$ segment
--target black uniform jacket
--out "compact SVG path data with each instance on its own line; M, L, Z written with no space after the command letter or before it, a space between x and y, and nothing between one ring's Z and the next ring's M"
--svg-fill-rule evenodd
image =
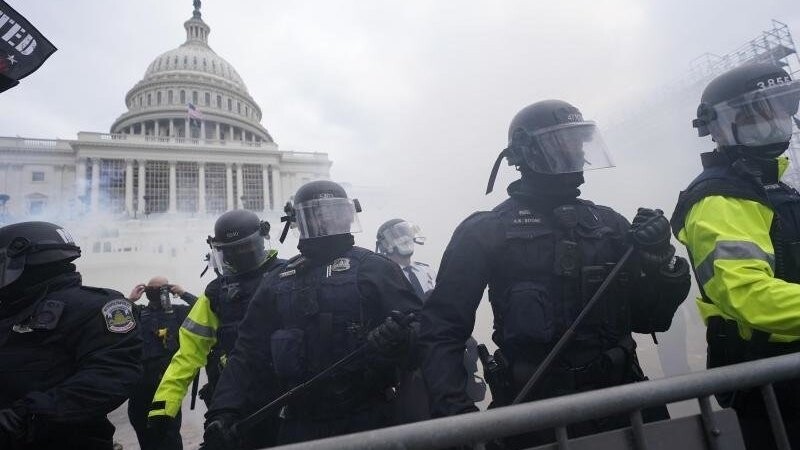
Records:
M267 403L272 398L259 398L259 392L266 392L265 387L278 382L272 366L271 335L285 325L281 323L274 286L282 276L303 277L300 273L296 275L289 271L291 260L286 266L267 275L255 295L239 330L239 335L233 352L223 373L207 417L212 417L218 413L229 412L242 414L250 408ZM355 247L359 252L368 254L360 261L357 277L357 289L367 309L378 311L381 317L379 323L394 310L405 312L420 311L422 304L398 266L390 260L380 255ZM334 260L330 274L334 277L339 273ZM349 256L353 250L349 250L341 256Z
M554 205L538 208L526 201L527 196L516 196L514 190L518 182L508 188L512 197L491 211L477 212L466 219L457 227L443 256L435 288L424 306L421 319L420 349L423 372L430 392L431 412L434 418L478 410L465 392L463 362L464 344L473 332L476 311L487 285L495 317L495 333L492 338L503 349L501 326L498 322L499 310L513 285L537 280L537 273L544 273L544 284L555 292L559 291L556 278L549 275L553 266L555 244L544 226L541 235L515 235L514 225L549 217ZM662 277L644 277L634 282L630 305L630 323L619 333L629 335L630 331L645 333L667 330L676 309L686 296L690 281L685 266L680 279L674 280ZM589 205L589 220L604 222L603 237L588 243L613 256L606 263L616 262L625 248L625 235L630 225L625 218L611 209L577 199L572 203ZM514 330L519 333L535 333L547 328L551 335L549 343L558 339L560 331L553 324L553 318L539 317L541 324L519 323L523 318L505 317L506 329L515 318L518 326L528 330ZM554 311L559 311L560 300L554 298ZM639 263L633 260L633 268Z
M58 277L33 290L30 306L14 315L0 320L0 408L21 408L32 417L29 429L35 442L31 448L98 448L94 443L111 441L114 429L105 416L126 400L132 387L139 380L142 345L130 302L117 291L82 286L80 273L69 273Z

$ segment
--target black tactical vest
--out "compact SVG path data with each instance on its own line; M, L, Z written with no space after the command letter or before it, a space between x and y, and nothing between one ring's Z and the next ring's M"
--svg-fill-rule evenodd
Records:
M353 247L327 265L304 266L300 259L291 260L283 267L271 289L275 296L281 328L272 334L270 341L274 371L288 386L307 379L363 345L368 331L384 320L378 305L370 304L361 296L358 286L358 272L364 260L371 252L358 247ZM319 397L312 400L315 405L326 404L334 409L338 405L358 403L369 397L375 397L389 383L385 378L371 371L371 367L364 359L346 367L316 391Z
M796 283L800 282L800 203L800 194L793 188L777 180L777 174L763 176L756 165L743 159L736 160L732 164L725 155L717 152L710 152L702 155L704 171L681 193L671 220L671 226L676 237L684 227L686 217L693 206L707 196L720 196L750 200L763 204L774 212L773 220L770 230L770 236L775 252L775 273L777 278Z
M490 283L489 297L495 316L495 340L511 359L541 360L580 312L625 250L621 217L611 209L581 200L554 209L529 207L512 197L494 209L503 225L504 241L497 254L502 256L502 268L494 268L495 278ZM588 363L605 351L618 346L621 339L629 338L631 329L629 303L631 287L630 271L623 271L608 291L577 330L575 337L563 355L570 365L577 366Z

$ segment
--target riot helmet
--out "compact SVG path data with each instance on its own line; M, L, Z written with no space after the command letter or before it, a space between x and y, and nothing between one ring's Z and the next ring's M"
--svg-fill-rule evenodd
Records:
M508 147L501 152L494 164L487 188L487 194L491 192L501 160L507 158L509 165L525 168L539 174L556 175L581 172L588 170L613 167L609 152L595 123L584 119L580 110L565 101L557 100L544 100L530 105L519 111L512 120L508 132Z
M70 262L80 257L81 251L68 231L56 224L34 221L36 222L23 222L5 226L0 229L0 288L7 286L19 278L28 267L60 262Z
M387 221L378 228L376 239L376 252L382 254L387 255L395 253L404 256L411 256L414 252L414 244L424 245L425 237L421 235L419 227L405 220L397 218Z
M286 215L281 220L287 223L281 236L281 243L285 238L290 226L296 226L299 233L300 240L355 233L362 231L357 214L361 212L361 208L357 199L349 199L344 189L339 184L324 179L307 183L300 187L294 197L294 202L285 208Z
M211 248L211 265L218 274L227 275L233 275L245 273L260 267L269 257L268 245L270 226L269 222L260 220L254 212L246 210L239 209L226 212L217 219L214 228L214 236L209 236L207 242Z
M701 102L697 110L697 118L692 122L700 137L711 135L713 140L722 148L731 147L754 150L759 156L776 157L788 148L793 128L792 119L797 113L800 100L800 82L792 80L787 71L777 66L765 62L740 66L720 75L711 81L702 93Z

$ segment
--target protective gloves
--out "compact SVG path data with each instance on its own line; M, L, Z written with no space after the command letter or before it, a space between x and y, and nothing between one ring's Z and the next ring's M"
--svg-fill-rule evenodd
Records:
M639 208L629 231L629 239L636 249L641 259L642 269L645 273L651 273L657 271L663 266L670 263L675 254L675 249L670 242L671 235L670 222L663 216L663 211L656 209Z
M17 442L22 440L26 433L26 421L23 414L11 408L6 408L4 409L0 409L0 443L10 442L12 443Z
M398 311L391 311L390 316L381 324L368 333L367 338L368 344L379 353L386 356L392 356L404 350L406 346L410 341L412 329L409 325L414 319L413 313L407 316Z
M203 450L233 450L241 448L239 437L233 431L233 426L238 420L238 416L231 413L220 413L211 418L207 421L204 433L204 441L200 448Z
M148 416L147 423L147 432L152 436L157 438L164 435L167 430L168 430L175 420L176 419L172 417L167 415Z

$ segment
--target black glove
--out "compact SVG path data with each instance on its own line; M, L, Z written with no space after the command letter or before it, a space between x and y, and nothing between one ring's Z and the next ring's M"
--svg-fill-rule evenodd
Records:
M206 403L207 407L210 406L213 397L214 391L214 386L210 382L205 384L202 388L199 389L198 393L198 397Z
M229 413L222 413L208 419L204 433L204 441L200 449L209 450L232 450L241 448L240 442L237 435L233 432L233 426L237 421L237 416Z
M670 262L675 254L675 249L670 242L671 234L670 223L659 209L652 210L645 208L639 208L629 231L629 237L639 254L642 264L642 269L646 272L656 271Z
M367 340L369 345L380 353L386 355L392 355L405 349L405 344L409 342L411 330L409 324L413 319L413 313L407 317L398 311L392 311L387 319L381 324L368 333Z
M157 416L152 416L148 417L147 422L147 431L153 438L157 440L164 435L166 431L174 422L176 419L167 415L159 415Z
M14 442L22 440L26 433L26 421L22 413L11 408L6 408L4 409L0 409L0 442L5 442L9 441Z

